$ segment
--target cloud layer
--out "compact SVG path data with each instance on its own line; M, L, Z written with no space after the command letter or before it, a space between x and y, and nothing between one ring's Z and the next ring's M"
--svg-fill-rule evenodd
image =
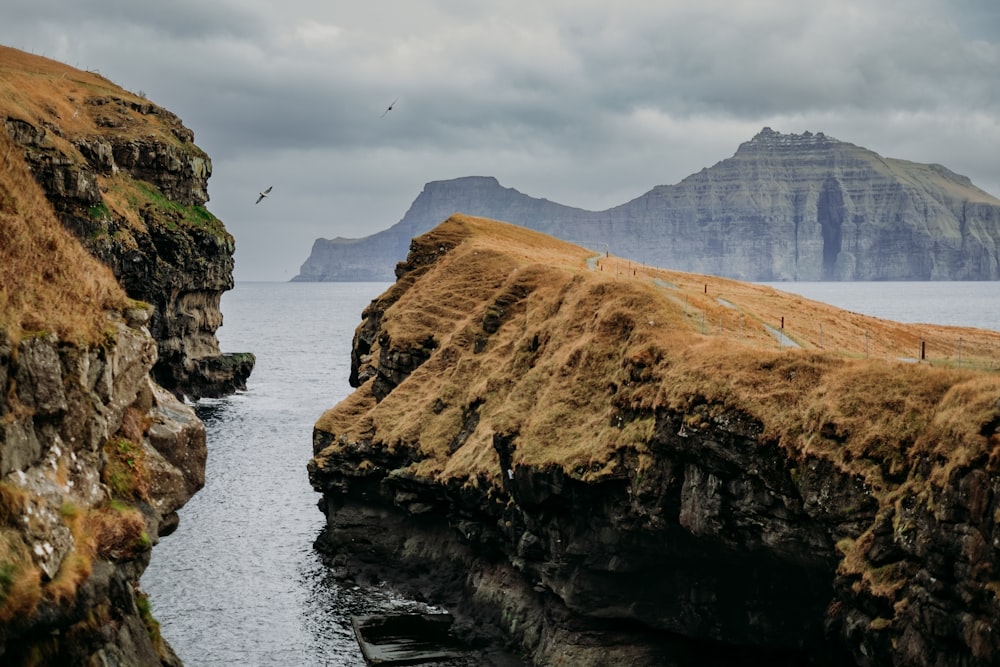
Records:
M891 157L944 164L1000 197L1000 6L993 0L731 0L598 2L594 0L505 1L426 0L329 3L315 0L137 3L124 0L14 0L5 6L0 42L102 74L179 114L214 161L210 207L237 237L237 280L284 280L294 276L316 237L362 237L398 222L426 181L487 174L525 193L584 208L603 209L631 199L656 185L673 183L728 156L765 125L782 132L820 131ZM256 191L273 184L273 195L255 207Z

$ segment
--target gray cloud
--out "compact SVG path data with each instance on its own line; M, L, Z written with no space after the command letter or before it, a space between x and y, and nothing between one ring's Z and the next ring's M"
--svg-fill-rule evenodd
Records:
M210 206L237 237L237 279L287 279L296 273L316 237L363 236L395 224L426 181L469 175L495 175L504 185L570 205L596 209L612 206L724 159L766 124L782 132L821 131L892 157L944 164L1000 196L1000 171L994 150L1000 143L1000 6L993 0L759 0L645 1L561 0L539 1L391 0L369 3L326 3L315 0L138 3L115 0L64 2L11 0L0 25L0 42L100 73L179 114L214 160ZM274 196L254 207L256 190L274 184ZM395 98L394 111L379 117Z

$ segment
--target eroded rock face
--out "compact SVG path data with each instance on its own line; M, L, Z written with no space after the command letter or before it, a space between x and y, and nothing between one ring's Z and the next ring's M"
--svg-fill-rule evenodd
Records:
M393 280L392 267L406 256L409 238L427 232L455 212L506 221L648 265L753 281L820 280L998 280L1000 271L1000 201L975 187L969 180L942 167L882 157L869 150L819 133L785 134L766 128L742 145L733 156L671 185L659 186L629 202L601 212L587 211L524 195L488 177L470 177L428 183L399 222L383 232L360 239L317 239L295 281Z
M848 664L845 648L825 632L839 555L834 546L838 537L855 536L874 519L875 505L859 480L832 478L830 467L817 461L794 481L791 466L775 448L763 448L732 424L755 429L737 414L722 417L718 428L677 436L683 414L662 414L652 446L658 453L657 464L636 476L637 462L627 455L619 462L620 476L593 485L557 469L507 468L505 489L478 492L460 484L438 486L400 472L416 458L387 454L374 445L348 448L312 471L315 486L323 491L328 524L317 545L341 575L374 581L388 580L410 592L441 600L477 620L481 632L489 626L505 629L531 654L534 665L556 664L559 658L578 665L627 664L728 664L737 659L769 660L773 664ZM517 437L495 437L501 463ZM317 453L328 443L317 441Z
M0 344L0 460L0 489L3 493L0 533L3 542L4 594L0 601L0 656L5 664L124 664L143 665L180 664L141 608L139 581L156 538L177 526L176 511L203 485L206 455L204 426L189 407L150 381L149 374L156 360L157 344L143 327L131 328L120 317L108 324L115 333L99 346L82 347L61 342L51 335ZM128 448L129 453L117 471L109 467L116 448Z
M727 383L726 368L708 371L703 389L668 400L644 401L715 362L693 349L656 350L639 331L652 302L631 292L616 303L631 304L636 313L603 306L628 285L600 283L593 302L573 292L586 282L575 267L566 278L550 272L533 284L527 275L533 267L512 264L510 281L487 280L478 305L470 305L457 267L487 252L480 246L458 249L436 239L454 237L452 221L413 242L411 260L399 266L397 283L366 309L355 336L351 381L358 391L318 422L309 474L328 522L316 545L339 576L394 585L451 607L486 641L511 641L536 664L791 665L990 665L1000 658L1000 641L990 629L1000 618L993 574L1000 565L1000 475L995 454L1000 443L1000 388L993 377L927 377L947 399L933 399L923 427L906 436L887 430L877 435L878 449L857 460L847 444L854 435L842 417L773 413L803 438L804 446L741 406L750 403ZM764 370L754 391L781 391L782 378L804 382L794 393L823 382L824 374L855 367L844 361L757 353L749 363ZM565 411L545 442L527 434L555 405L581 405ZM434 345L400 320L455 308L442 293L463 304L430 321ZM594 408L613 431L590 440L572 422L592 423ZM961 413L967 406L970 435L931 426ZM586 453L571 467L545 452L564 448ZM871 386L876 393L894 374L878 371ZM880 398L853 395L849 409ZM520 403L516 392L531 390L540 398ZM838 401L834 382L821 400ZM928 389L914 373L912 392ZM917 442L933 454L910 455ZM827 409L821 402L805 409L818 415ZM787 396L777 402L800 411Z
M193 144L193 135L173 113L148 103L130 102L123 98L99 97L87 99L87 113L93 114L100 133L72 138L68 144L55 126L39 126L22 119L6 118L5 130L25 151L26 160L63 222L99 260L110 266L130 297L154 306L147 325L161 348L154 375L158 383L177 394L193 398L221 396L243 388L255 362L252 354L221 355L215 333L222 321L219 303L222 292L232 289L234 240L221 223L202 207L208 201L207 180L211 174L211 159ZM105 188L126 187L138 193L135 213L140 224L126 219L106 202L100 179L105 179ZM140 123L135 118L149 117L170 132L169 138L153 132L137 138L128 132ZM127 186L117 185L124 179L131 179Z

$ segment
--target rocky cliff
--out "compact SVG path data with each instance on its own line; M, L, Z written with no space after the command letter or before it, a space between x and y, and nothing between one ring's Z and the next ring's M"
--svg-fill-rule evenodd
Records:
M62 226L23 157L21 146L0 132L0 662L5 665L175 665L180 664L160 635L139 582L154 543L178 524L177 511L204 483L206 448L204 427L190 408L150 379L159 348L149 331L151 308L126 296L108 267L100 263Z
M508 221L597 250L606 250L648 265L756 281L815 280L1000 280L1000 200L975 187L969 180L943 167L881 157L872 151L819 133L783 134L767 128L740 146L734 155L673 185L659 186L635 200L602 212L585 211L526 196L487 177L428 183L402 220L391 228L365 239L318 239L295 280L392 280L393 265L404 257L409 238L424 233L455 212Z
M518 227L457 215L413 242L394 285L366 309L355 335L351 379L356 391L317 421L309 473L328 523L317 544L339 576L363 582L383 580L447 606L461 617L470 640L509 642L537 665L732 665L990 665L999 660L997 571L1000 566L1000 362L996 332L897 324L846 312L754 284L634 266L624 272L619 261ZM974 350L959 369L951 355L959 336ZM920 364L913 361L922 340L928 352Z
M106 341L99 345L77 346L47 335L14 343L8 338L0 338L0 388L6 398L0 405L0 657L5 665L140 665L181 664L160 635L139 582L157 539L177 527L177 511L204 483L206 449L204 428L192 409L149 380L156 355L156 344L145 328L144 310L135 319L113 318Z
M193 134L175 114L116 86L96 73L82 71L0 46L0 119L6 132L23 151L24 157L65 226L98 258L110 267L131 297L154 306L148 327L160 346L154 374L156 381L176 394L194 398L223 395L244 387L254 364L253 354L221 355L215 333L222 321L219 303L222 292L232 288L234 241L221 222L205 208L211 159L193 143Z

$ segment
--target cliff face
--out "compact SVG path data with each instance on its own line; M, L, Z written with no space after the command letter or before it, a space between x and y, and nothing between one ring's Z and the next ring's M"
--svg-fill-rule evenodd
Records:
M361 239L317 239L308 258L293 281L300 282L345 281L387 281L393 279L393 266L405 257L411 239L427 231L453 214L459 212L513 222L532 229L543 229L552 222L588 219L593 213L530 197L512 188L505 188L493 177L466 177L445 181L427 183L401 221L389 229Z
M80 71L2 47L2 79L6 100L0 111L6 133L23 149L25 159L63 222L97 258L110 266L130 296L155 306L149 327L160 348L154 375L158 383L177 394L191 397L218 396L243 388L255 362L251 354L221 355L215 333L222 322L219 302L222 292L232 288L234 241L220 221L204 208L212 161L193 142L193 133L172 113L115 86L98 75Z
M391 280L393 265L403 258L408 239L431 229L455 211L507 221L591 248L612 252L649 265L756 281L812 280L1000 280L1000 201L944 167L884 158L866 149L819 134L785 135L767 128L740 146L734 156L672 185L660 186L630 202L602 212L585 211L533 198L503 187L492 178L465 178L427 184L402 220L388 230L364 239L318 239L295 280ZM363 270L350 256L363 255L367 261Z
M148 379L156 357L156 344L145 328L145 311L132 311L130 322L117 317L104 344L91 346L68 344L53 336L25 339L16 344L6 337L0 339L0 445L0 651L4 664L105 664L140 665L181 664L160 636L138 583L157 538L177 526L177 510L203 485L206 454L204 427L191 409Z
M445 604L464 617L472 635L497 629L537 664L732 664L736 660L771 664L988 665L1000 658L1000 642L990 630L1000 617L995 578L998 565L1000 390L995 332L890 324L752 285L676 272L616 272L616 261L509 225L457 216L414 241L395 285L367 308L355 336L351 381L358 390L317 421L309 473L328 523L317 543L340 576L387 581ZM974 342L976 363L993 371L957 370L943 358L920 364L898 362L922 339L938 351L958 337ZM778 348L771 329L789 312L785 333L798 347ZM866 360L868 338L881 341Z
M611 227L624 224L634 230L618 252L663 266L748 280L1000 280L1000 201L943 167L883 158L871 151L820 134L784 135L766 128L750 141L741 145L733 157L687 178L675 186L662 186L633 201L606 212ZM642 240L648 240L665 248L658 253L641 252Z
M204 483L206 447L204 426L177 395L210 395L230 391L247 378L253 355L220 356L213 332L219 326L218 295L231 286L232 239L203 206L210 163L175 116L90 74L0 46L0 320L0 664L9 665L180 665L161 635L139 583L154 544L178 525L177 511Z
M138 583L153 544L177 525L177 510L203 485L206 452L204 427L191 409L150 379L159 348L149 332L150 308L127 298L109 268L90 255L59 221L12 139L0 132L0 661L5 665L151 665L180 664L160 636Z

